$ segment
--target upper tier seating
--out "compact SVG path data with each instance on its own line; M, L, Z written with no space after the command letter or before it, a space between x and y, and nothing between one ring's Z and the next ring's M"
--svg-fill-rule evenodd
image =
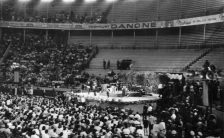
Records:
M110 60L111 65L111 69L116 69L116 66L117 60L129 59L133 60L133 64L132 69L135 70L146 71L144 70L151 71L179 71L189 63L199 56L204 52L204 50L186 49L162 49L156 50L158 49L146 50L133 50L127 49L121 50L101 49L98 54L95 59L94 57L90 64L90 69L102 69L103 67L103 60Z
M50 18L56 18L55 15L58 14L57 19L60 15L64 16L62 22L70 22L72 18L80 17L84 16L84 18L89 17L87 18L93 17L93 18L102 16L106 18L108 22L118 22L122 23L127 22L141 22L145 21L166 20L170 20L182 18L186 18L202 16L215 14L223 12L223 8L224 4L223 0L158 0L154 1L144 0L119 0L115 2L110 2L100 1L92 3L83 3L82 1L78 1L72 4L67 5L59 1L55 1L49 4L41 3L36 3L28 4L25 8L25 5L21 3L13 3L13 0L9 0L3 3L2 10L0 10L1 14L5 20L11 20L13 19L23 21L24 16L31 18L36 18L40 19L49 17ZM71 21L76 22L80 22L82 23L87 21L73 20ZM26 15L24 12L26 8ZM73 11L73 14L70 12Z

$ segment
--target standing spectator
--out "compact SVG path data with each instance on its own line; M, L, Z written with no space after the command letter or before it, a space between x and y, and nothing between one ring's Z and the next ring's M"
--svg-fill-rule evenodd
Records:
M103 68L106 69L106 62L107 61L103 60Z
M146 118L147 116L147 112L148 108L147 104L144 104L143 109L143 118Z
M120 62L121 61L117 60L117 68L119 71L120 67Z
M43 97L47 96L46 95L46 91L47 90L43 89Z
M110 69L110 60L108 60L107 65L107 69Z
M144 118L143 119L144 132L144 135L148 135L149 134L148 130L149 124L149 122L147 118L148 117Z

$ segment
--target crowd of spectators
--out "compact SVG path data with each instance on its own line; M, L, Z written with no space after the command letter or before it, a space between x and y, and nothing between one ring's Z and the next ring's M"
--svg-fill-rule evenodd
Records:
M143 122L145 128L146 128L145 132L146 134L150 134L150 138L166 138L164 137L171 138L194 138L217 137L221 137L222 133L223 130L218 127L218 122L216 116L207 110L205 110L189 103L189 100L187 96L185 100L186 101L176 100L173 99L168 102L163 103L162 106L157 106L156 110L153 110L152 105L147 106L147 105L144 106L143 115L144 115Z
M1 94L1 115L0 132L5 132L3 133L14 138L18 137L35 138L68 138L69 136L72 138L108 138L112 137L116 138L128 136L129 137L142 138L144 134L143 129L141 123L141 116L139 113L135 113L131 110L127 110L114 107L101 108L100 106L91 105L87 105L82 103L73 102L66 104L59 99L51 100L43 98L32 97L22 96L13 96Z
M146 103L143 107L143 112L141 113L128 109L119 108L119 106L108 106L102 109L102 107L77 100L78 96L70 100L69 102L62 97L58 96L52 99L27 95L11 95L7 92L1 93L0 99L1 103L0 108L0 133L1 137L6 136L10 136L14 138L81 138L141 138L145 137L154 138L194 138L221 137L223 131L215 115L211 113L208 109L199 108L189 100L190 92L179 97L164 99L151 103Z
M88 13L80 14L73 12L75 11L68 12L70 11L59 11L53 14L49 13L37 14L36 13L32 8L27 9L22 12L17 11L15 10L19 10L14 8L15 5L12 5L15 3L5 3L2 5L1 16L2 14L1 20L10 21L32 22L36 22L53 23L106 23L107 21L106 13L97 11L92 11L92 13Z
M52 81L62 81L66 85L75 85L74 78L79 75L84 68L88 66L90 59L95 53L94 47L87 47L80 45L76 46L70 45L59 44L54 41L52 37L49 36L47 40L46 40L45 36L43 36L32 34L26 34L25 43L22 34L16 33L8 36L11 46L8 56L5 61L6 67L6 77L8 82L13 82L14 78L14 71L19 69L20 77L20 81L24 84L31 84L39 86L50 86L52 83Z

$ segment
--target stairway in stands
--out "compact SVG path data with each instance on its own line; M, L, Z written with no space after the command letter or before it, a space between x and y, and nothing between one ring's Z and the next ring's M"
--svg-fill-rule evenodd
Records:
M1 56L0 61L0 82L4 81L4 76L3 73L4 75L4 71L5 65L3 63L4 59L6 58L9 53L11 47L11 43L7 48L3 53L5 53Z
M185 71L189 69L195 64L202 59L208 54L212 51L212 48L210 48L205 50L204 51L204 52L193 60L183 68L183 71Z
M223 70L224 68L224 48L215 48L211 50L205 55L196 62L190 66L190 69L195 70L201 70L202 67L206 59L207 60L211 63L209 64L211 64L215 65L218 70Z

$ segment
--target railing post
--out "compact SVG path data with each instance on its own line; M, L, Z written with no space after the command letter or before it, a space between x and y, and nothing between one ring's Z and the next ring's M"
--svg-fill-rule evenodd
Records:
M111 34L111 48L113 48L113 44L115 43L113 43L114 33L112 29Z
M23 32L23 41L25 44L26 40L26 29L24 27Z
M90 47L92 44L92 30L90 30Z
M136 33L134 29L133 31L133 37L134 43L133 47L135 50L136 46Z
M158 29L156 29L156 38L155 42L156 40L155 44L155 48L156 48L160 47L158 45Z
M181 48L181 41L182 29L183 28L179 27L179 40L178 41L179 45L178 43L179 46L177 47Z
M206 24L204 24L203 29L203 44L206 45Z

